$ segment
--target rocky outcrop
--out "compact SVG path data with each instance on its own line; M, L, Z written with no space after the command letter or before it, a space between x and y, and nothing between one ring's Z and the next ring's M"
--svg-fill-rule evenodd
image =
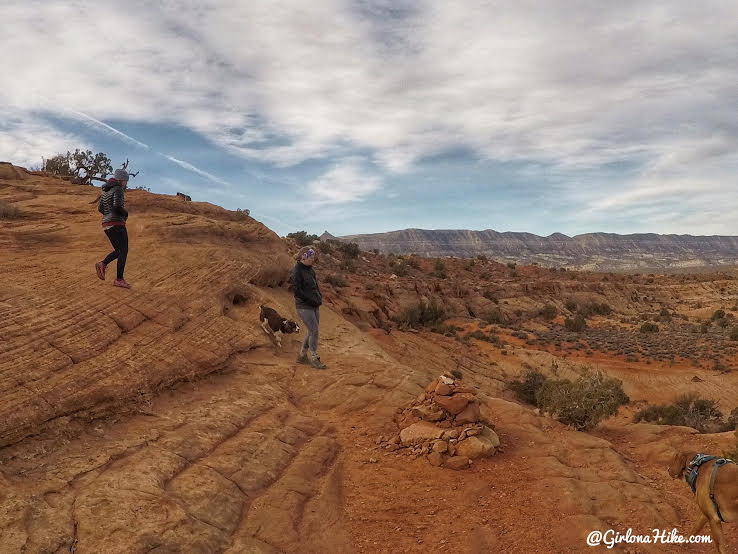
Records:
M384 253L409 254L436 257L452 256L459 257L474 257L482 255L504 260L592 270L614 270L727 265L732 264L738 254L738 237L646 234L621 235L609 233L589 233L572 237L559 233L543 237L528 233L485 231L408 229L386 233L344 236L340 239L357 242L362 250L378 249Z

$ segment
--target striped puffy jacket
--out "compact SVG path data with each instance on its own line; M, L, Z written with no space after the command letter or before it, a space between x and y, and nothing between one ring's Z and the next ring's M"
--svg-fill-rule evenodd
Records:
M128 216L128 213L124 205L124 190L121 184L115 179L109 179L102 187L102 193L99 201L98 210L103 216L102 224L114 222L125 222Z

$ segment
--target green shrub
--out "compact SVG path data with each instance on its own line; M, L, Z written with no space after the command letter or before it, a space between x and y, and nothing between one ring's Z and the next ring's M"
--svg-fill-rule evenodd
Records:
M343 277L338 275L330 274L325 279L326 282L338 288L347 287L348 285L347 281Z
M640 332L643 333L655 333L659 332L659 326L654 323L648 322L644 322L640 328Z
M616 414L620 406L628 403L629 399L622 388L622 382L618 379L609 377L600 372L587 372L574 382L567 379L559 380L550 379L546 380L536 394L536 403L543 410L555 416L564 424L571 425L579 430L591 429L603 419Z
M350 259L348 260L343 260L340 265L340 269L343 271L350 273L355 273L356 271L356 266L352 259L351 261Z
M483 315L482 318L486 323L492 324L496 324L500 325L505 324L507 319L503 313L499 308L496 308Z
M408 308L399 316L395 317L394 320L400 327L419 328L427 327L441 323L445 319L446 315L445 309L437 304L435 300L431 300L429 304L422 302Z
M456 337L458 331L463 329L453 325L447 325L440 323L430 327L430 331L436 333L441 334L445 336L452 337Z
M577 306L578 308L577 302L572 299L567 299L565 302L565 307L569 312L573 313L577 311Z
M420 264L418 259L414 257L410 257L406 262L408 266L412 268L417 270L420 269Z
M545 320L549 321L555 318L558 313L557 308L551 304L545 304L539 312L540 316Z
M297 231L299 232L288 233L287 238L293 239L298 245L302 247L310 245L318 241L318 236L314 234L309 234L305 231Z
M10 204L0 201L0 219L15 219L20 217L20 212L14 205Z
M516 395L519 400L528 404L536 405L536 395L543 385L546 380L545 375L538 371L533 369L528 369L525 373L522 380L516 380L511 382L508 386Z
M609 305L605 303L599 303L591 301L583 305L578 308L578 312L585 318L590 317L594 315L609 315L612 311Z
M585 330L587 326L586 320L581 314L577 314L573 319L566 318L564 324L565 328L569 331L576 332L581 332Z
M404 277L408 275L408 271L407 267L405 263L398 263L393 269L393 273L399 277Z
M494 292L490 290L487 290L483 292L483 297L497 304L499 301L496 297Z
M638 412L634 418L635 424L642 421L664 425L677 425L691 427L703 433L721 432L735 428L735 414L731 413L732 418L725 422L716 402L709 399L704 399L695 393L680 395L671 405L654 405Z
M722 309L717 309L713 314L711 318L713 321L716 320L721 319L725 317L725 311Z
M338 249L346 256L350 258L357 258L360 252L359 245L353 242L340 242Z
M465 337L472 338L493 344L501 348L502 342L499 337L493 334L487 334L480 330L476 330L469 333Z

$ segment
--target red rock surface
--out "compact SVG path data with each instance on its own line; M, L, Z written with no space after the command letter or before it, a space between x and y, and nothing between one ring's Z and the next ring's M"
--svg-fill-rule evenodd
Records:
M296 317L290 293L279 285L292 264L289 247L261 223L214 206L133 190L127 196L131 250L126 276L134 288L128 292L96 279L93 265L111 249L100 229L95 203L99 189L74 185L0 164L0 200L19 208L20 218L0 221L0 501L1 552L397 552L595 552L583 543L590 529L689 529L699 513L686 483L668 478L664 469L670 456L685 445L716 454L736 442L731 433L698 435L688 428L633 424L628 409L588 433L576 432L518 402L506 390L506 382L529 366L546 368L556 359L561 377L577 376L578 356L563 359L543 348L530 348L510 337L506 355L488 343L465 343L427 331L415 333L369 329L388 318L376 305L383 302L390 316L417 297L402 278L392 294L379 291L371 300L363 289L340 295L326 286L326 302L321 312L321 354L329 369L319 372L293 361L299 337L289 337L279 353L259 327L256 307L264 302L290 318ZM422 394L430 381L451 369L461 369L465 387L480 400L481 416L492 424L504 450L457 473L376 445L377 436L397 433L393 415ZM735 376L706 369L664 364L626 364L620 358L598 354L590 359L622 379L631 399L659 401L690 390L713 391L726 412L736 405ZM505 309L515 310L540 294L556 294L587 283L544 280L542 268L518 268L519 277L504 281L500 265L498 286L518 294ZM654 294L677 294L709 303L734 292L733 283L675 285L663 279ZM631 552L683 552L680 547L637 545ZM738 546L734 527L724 526L732 550ZM713 547L695 546L689 552L710 553ZM377 271L378 288L391 286Z

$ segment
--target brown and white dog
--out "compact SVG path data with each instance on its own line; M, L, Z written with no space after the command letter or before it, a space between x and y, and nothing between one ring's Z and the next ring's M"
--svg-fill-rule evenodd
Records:
M709 523L712 537L717 550L721 554L727 552L721 521L710 495L710 486L711 474L716 460L710 460L705 462L700 466L695 483L695 499L702 513L692 530L689 536L698 534L705 524ZM730 524L738 519L738 465L731 463L719 466L714 483L714 497L724 521ZM694 451L679 451L674 455L668 471L672 478L683 478L690 463L698 453Z
M282 317L273 309L262 305L259 306L260 313L259 317L262 327L266 333L275 339L277 346L281 348L281 335L288 334L299 332L300 328L297 323Z

